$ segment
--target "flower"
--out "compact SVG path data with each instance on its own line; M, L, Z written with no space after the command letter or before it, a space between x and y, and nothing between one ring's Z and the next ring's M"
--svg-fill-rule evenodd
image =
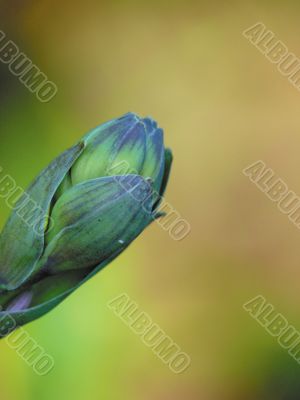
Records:
M1 334L1 321L8 313L19 326L38 318L48 312L115 258L154 220L160 216L157 210L167 184L172 162L172 152L164 147L163 132L151 118L141 118L135 114L129 113L122 117L103 124L89 132L79 143L63 153L44 169L17 203L0 237L0 304L3 310L0 314L0 336L7 334L5 330ZM30 204L38 205L34 210L30 209Z

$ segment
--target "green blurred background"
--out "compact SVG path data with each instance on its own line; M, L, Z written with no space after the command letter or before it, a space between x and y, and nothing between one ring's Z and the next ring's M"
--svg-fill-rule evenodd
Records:
M46 377L38 377L3 340L0 344L0 400L102 399L115 400L171 400L300 399L300 367L242 308L243 303L261 293L299 330L300 326L300 232L242 173L242 168L261 158L299 195L300 191L300 94L255 47L242 36L242 31L260 20L296 55L300 56L299 2L293 1L132 1L55 1L0 1L0 27L59 88L58 94L51 102L42 104L8 70L7 66L0 64L0 165L21 185L26 187L35 175L59 153L77 141L86 131L102 122L130 111L154 117L165 130L165 141L174 151L175 161L167 199L192 225L192 232L184 241L176 242L156 224L147 229L125 253L48 315L25 328L55 359L55 369ZM175 375L107 307L107 302L123 292L128 293L192 359L191 367L183 374ZM10 212L4 201L0 201L0 223L2 227Z

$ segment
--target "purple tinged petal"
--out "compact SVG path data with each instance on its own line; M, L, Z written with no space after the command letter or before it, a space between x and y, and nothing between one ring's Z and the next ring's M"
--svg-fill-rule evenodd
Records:
M141 161L144 157L145 147L143 149L143 138L138 138L139 135L145 135L144 130L144 126L140 123L140 119L134 114L130 113L119 119L114 120L100 126L92 131L85 137L86 149L82 155L73 166L71 172L72 184L74 185L88 180L110 175L111 164L113 160L122 158L126 160L132 169L140 168ZM119 157L118 154L120 151L124 152ZM137 158L136 165L134 156ZM125 157L129 157L128 161ZM122 142L125 146L122 147ZM130 142L128 146L125 145Z
M18 312L27 309L30 305L33 296L31 292L24 292L13 300L11 302L6 308L6 311L13 312Z
M126 174L140 174L142 169L146 154L146 132L144 124L141 122L136 122L127 132L127 133L120 137L116 143L109 161L108 166L109 175L115 171L118 165L124 163L127 165L127 169Z

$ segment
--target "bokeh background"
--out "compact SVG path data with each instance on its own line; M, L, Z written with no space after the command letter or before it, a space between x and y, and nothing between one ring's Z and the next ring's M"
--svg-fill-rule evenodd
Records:
M8 70L6 65L0 64L0 165L22 186L26 187L37 173L59 153L77 141L86 131L102 122L130 111L153 116L165 130L165 143L173 149L176 158L166 199L192 224L191 234L181 242L174 241L156 223L146 230L126 252L48 315L25 328L55 359L55 369L45 377L38 377L5 342L0 342L0 398L4 400L102 399L115 400L171 400L300 399L300 366L241 308L244 303L260 293L299 330L300 328L300 231L242 173L242 169L260 158L300 196L300 94L255 47L242 36L242 31L261 20L291 51L300 56L299 1L191 1L187 0L117 1L0 0L0 27L60 89L57 95L51 102L42 104ZM106 303L124 291L192 357L191 367L183 374L175 375L107 307ZM0 200L0 223L2 227L11 210Z

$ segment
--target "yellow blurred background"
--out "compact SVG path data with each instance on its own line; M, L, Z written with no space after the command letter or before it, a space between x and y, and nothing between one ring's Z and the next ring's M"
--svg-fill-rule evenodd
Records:
M153 224L115 261L45 317L26 326L26 331L55 358L55 367L48 376L38 377L4 341L0 342L0 400L102 399L113 400L195 400L300 399L300 366L241 308L244 303L260 293L299 330L300 328L300 231L241 173L244 168L260 158L300 196L300 94L255 47L243 37L242 31L260 20L299 57L300 53L299 2L293 1L154 1L54 1L0 1L0 27L59 88L57 96L48 103L41 103L8 70L6 65L0 63L0 166L25 188L39 171L59 153L74 143L92 127L130 111L154 117L164 129L166 144L173 149L175 160L166 198L192 226L191 235L177 243L158 224ZM174 375L107 306L107 302L125 291L193 359L190 368L182 374ZM2 227L10 212L4 201L0 201L0 222Z

